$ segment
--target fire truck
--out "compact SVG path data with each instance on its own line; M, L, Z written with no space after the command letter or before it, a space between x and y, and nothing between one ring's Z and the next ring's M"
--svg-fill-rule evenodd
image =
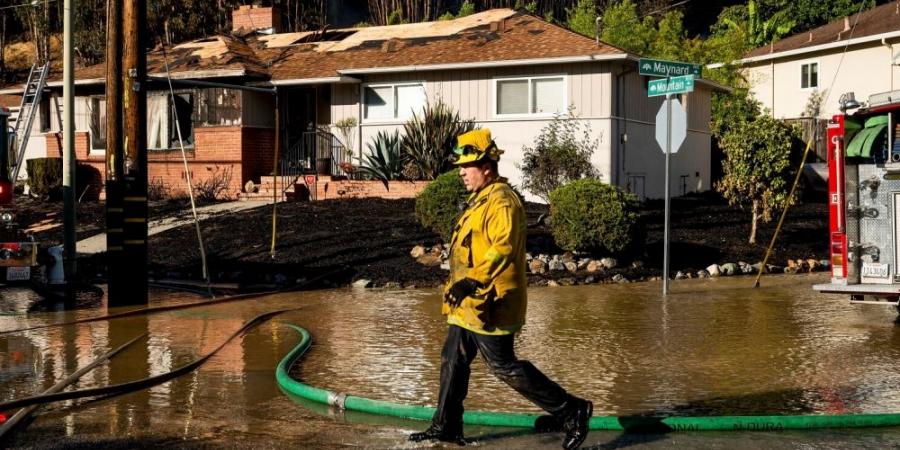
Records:
M15 160L15 139L8 126L9 112L0 109L0 284L7 283L26 282L31 279L32 268L37 265L37 245L19 226L16 219L16 211L14 205L14 182L11 178L11 165Z

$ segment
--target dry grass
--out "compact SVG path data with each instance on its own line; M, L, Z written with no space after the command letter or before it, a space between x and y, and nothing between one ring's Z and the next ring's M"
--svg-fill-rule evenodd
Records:
M33 42L29 41L21 41L6 45L4 55L7 69L11 71L28 70L34 62L35 56L35 50ZM62 39L61 35L53 35L50 40L51 53L52 57L51 65L53 69L60 69L62 57Z

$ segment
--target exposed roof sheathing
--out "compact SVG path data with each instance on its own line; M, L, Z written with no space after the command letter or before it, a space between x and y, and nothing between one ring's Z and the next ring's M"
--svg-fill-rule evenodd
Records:
M900 31L900 3L894 1L851 16L839 19L809 31L789 36L771 44L756 48L746 54L744 58L750 58L816 46L891 32Z
M494 9L454 20L367 28L324 30L270 35L216 36L179 44L166 50L170 73L176 78L230 76L244 76L259 80L280 81L339 77L342 70L421 66L471 64L521 60L532 61L571 57L627 56L625 51L601 42L599 46L594 40L549 23L535 16L507 9ZM105 63L76 70L76 79L101 81L105 76ZM158 49L148 53L148 72L152 74L165 73L163 51ZM50 81L59 81L62 74L56 74Z

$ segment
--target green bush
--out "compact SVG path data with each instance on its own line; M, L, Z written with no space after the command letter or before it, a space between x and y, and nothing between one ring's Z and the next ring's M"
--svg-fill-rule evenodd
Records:
M636 197L595 179L582 179L559 187L550 193L551 230L557 245L564 250L605 250L611 252L619 252L628 248L639 232L637 207L639 202Z
M416 198L415 211L417 220L425 227L437 232L445 242L449 242L451 238L455 220L459 211L459 205L467 198L467 192L456 170L452 170L439 176L426 187Z
M30 191L32 195L42 198L60 198L62 190L62 169L63 163L62 158L54 157L48 157L44 158L35 158L26 160L26 167L29 179Z
M599 174L591 162L591 156L595 148L599 146L599 141L592 138L590 125L577 119L573 107L569 107L565 114L555 116L553 120L541 130L533 147L523 147L523 159L521 164L517 164L522 173L522 188L548 202L551 191L567 183L583 178L599 178Z

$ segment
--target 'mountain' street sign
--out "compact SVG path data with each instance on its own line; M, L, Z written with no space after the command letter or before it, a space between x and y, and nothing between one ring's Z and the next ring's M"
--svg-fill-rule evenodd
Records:
M649 81L648 86L648 96L650 97L671 94L677 94L691 92L694 90L694 75L686 75L682 76L659 79Z

